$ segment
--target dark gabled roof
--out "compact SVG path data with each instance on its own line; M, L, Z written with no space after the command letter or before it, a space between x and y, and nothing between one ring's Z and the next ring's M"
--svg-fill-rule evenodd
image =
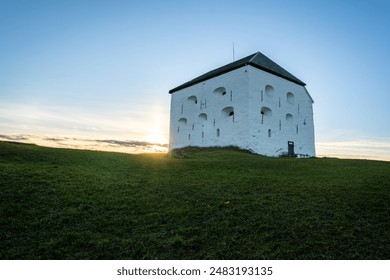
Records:
M305 86L306 84L294 76L260 52L251 55L211 71L204 74L169 91L169 94L185 88L204 81L223 74L244 66L249 65L283 78L302 86Z

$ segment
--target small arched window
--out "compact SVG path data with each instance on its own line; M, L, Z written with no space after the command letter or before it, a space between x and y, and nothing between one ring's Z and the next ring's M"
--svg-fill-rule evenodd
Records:
M180 118L178 122L179 122L179 125L187 125L187 119L185 118Z
M219 127L216 131L216 136L219 137L220 137L220 131Z
M272 114L272 110L270 108L266 107L262 107L260 111L261 117L261 122L262 124L266 121L264 120L271 118Z
M268 137L271 137L271 129L268 129Z
M272 98L274 95L274 88L270 85L266 85L265 90L265 94L267 97Z
M225 118L230 117L234 117L234 108L232 107L227 107L223 109L222 112L222 117Z
M267 116L267 117L271 117L272 115L272 110L270 108L266 107L262 107L261 110L261 114Z
M197 104L197 97L195 96L190 96L187 100L194 104Z
M293 115L289 113L287 114L286 115L286 122L290 124L293 123L294 119Z
M286 100L288 104L294 104L294 94L290 92L288 92L286 96Z
M214 90L214 92L215 94L223 96L224 95L226 95L226 88L224 87L220 87Z
M198 119L202 122L207 121L207 114L203 113L201 113L200 115L199 113Z

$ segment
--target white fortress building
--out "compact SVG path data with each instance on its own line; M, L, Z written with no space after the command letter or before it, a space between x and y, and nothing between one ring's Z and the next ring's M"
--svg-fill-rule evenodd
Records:
M189 146L204 147L215 147L234 146L267 156L278 156L285 155L303 157L315 155L313 111L313 100L305 87L306 84L291 74L261 53L257 52L251 55L211 71L179 86L169 91L171 95L170 130L169 151Z

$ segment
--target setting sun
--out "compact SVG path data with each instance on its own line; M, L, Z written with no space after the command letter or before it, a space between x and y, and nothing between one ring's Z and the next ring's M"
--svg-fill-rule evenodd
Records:
M146 131L145 141L155 144L167 144L168 142L168 123L167 116L164 115L159 113L156 113L156 115L152 117L149 121L149 127Z

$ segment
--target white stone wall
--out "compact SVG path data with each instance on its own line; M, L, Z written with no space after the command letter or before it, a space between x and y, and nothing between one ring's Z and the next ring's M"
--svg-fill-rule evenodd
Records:
M314 132L312 100L304 87L251 66L246 66L172 93L171 98L170 141L169 150L190 146L228 146L232 145L251 150L256 153L271 156L277 156L288 150L287 141L294 141L295 153L315 156L314 139ZM272 86L273 94L269 93ZM290 91L289 100L286 96ZM264 115L260 114L263 107Z
M313 101L305 87L299 85L282 78L250 66L248 70L249 76L250 100L248 112L251 111L250 124L250 137L252 140L249 148L257 153L269 156L278 156L282 153L288 153L288 141L294 142L294 152L297 154L307 154L311 156L315 156L314 134L313 109ZM261 108L267 108L271 110L272 114L271 116L264 114L262 122ZM267 94L266 89L271 87L273 88L273 94Z

